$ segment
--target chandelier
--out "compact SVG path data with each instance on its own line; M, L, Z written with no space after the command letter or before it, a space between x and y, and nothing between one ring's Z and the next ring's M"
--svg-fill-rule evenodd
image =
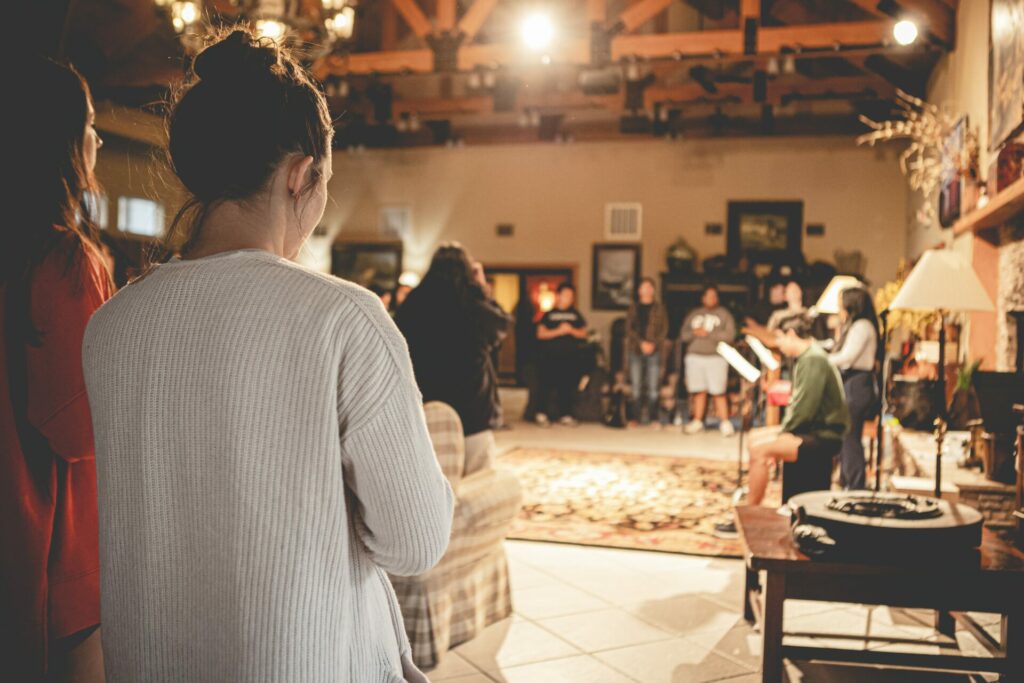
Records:
M312 13L308 10L309 4L298 0L230 0L226 2L205 2L201 0L154 0L155 4L169 19L186 50L194 51L201 47L204 35L211 27L242 22L251 24L259 35L276 41L289 43L308 59L313 59L343 45L352 38L356 15L357 0L322 0Z

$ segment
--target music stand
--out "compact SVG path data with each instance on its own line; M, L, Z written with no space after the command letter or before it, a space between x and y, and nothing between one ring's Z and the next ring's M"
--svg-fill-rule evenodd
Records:
M749 429L750 419L747 415L747 408L752 402L749 396L752 390L756 390L759 386L758 382L762 373L748 361L732 346L724 342L719 342L716 348L717 353L724 358L731 367L751 385L741 390L741 399L740 412L741 418L738 439L737 481L733 496L733 502L737 503L744 493L743 480L743 446L745 433ZM751 409L750 413L751 417L753 413Z

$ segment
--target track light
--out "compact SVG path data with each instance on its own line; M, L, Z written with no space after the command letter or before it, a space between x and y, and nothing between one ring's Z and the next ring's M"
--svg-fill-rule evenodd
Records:
M537 12L528 15L524 18L520 26L521 38L528 49L535 51L542 51L547 49L553 41L555 33L555 28L551 18L546 14Z
M894 24L893 29L893 36L897 43L902 46L906 46L915 42L918 37L919 33L918 27L914 21L907 19L903 19Z

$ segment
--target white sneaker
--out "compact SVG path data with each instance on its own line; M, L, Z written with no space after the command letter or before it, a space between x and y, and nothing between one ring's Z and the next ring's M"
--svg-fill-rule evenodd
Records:
M542 427L546 427L550 426L550 421L547 415L543 413L536 413L535 420L536 424Z
M730 420L722 420L719 425L719 429L722 435L726 437L730 437L735 434L735 430Z
M577 426L577 422L572 416L566 415L559 420L559 424L564 426L573 427Z
M683 429L685 434L696 434L700 433L704 431L704 425L703 421L694 419L687 423Z

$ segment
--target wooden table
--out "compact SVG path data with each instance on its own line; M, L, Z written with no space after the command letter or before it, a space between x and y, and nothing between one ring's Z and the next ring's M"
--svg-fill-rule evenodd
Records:
M872 666L970 672L1000 672L1004 681L1024 682L1024 554L984 530L982 549L966 556L912 565L891 565L812 560L798 550L790 535L789 520L774 509L758 506L737 507L737 522L744 548L746 575L744 594L744 617L750 622L761 622L763 642L762 667L764 683L781 682L783 657L798 660L833 661ZM979 657L948 654L919 654L787 645L783 644L783 612L786 599L853 603L936 610L936 629L951 637L959 620L993 656ZM996 641L965 613L970 611L997 613L1003 615L1000 641ZM760 572L765 572L766 579L762 588Z

